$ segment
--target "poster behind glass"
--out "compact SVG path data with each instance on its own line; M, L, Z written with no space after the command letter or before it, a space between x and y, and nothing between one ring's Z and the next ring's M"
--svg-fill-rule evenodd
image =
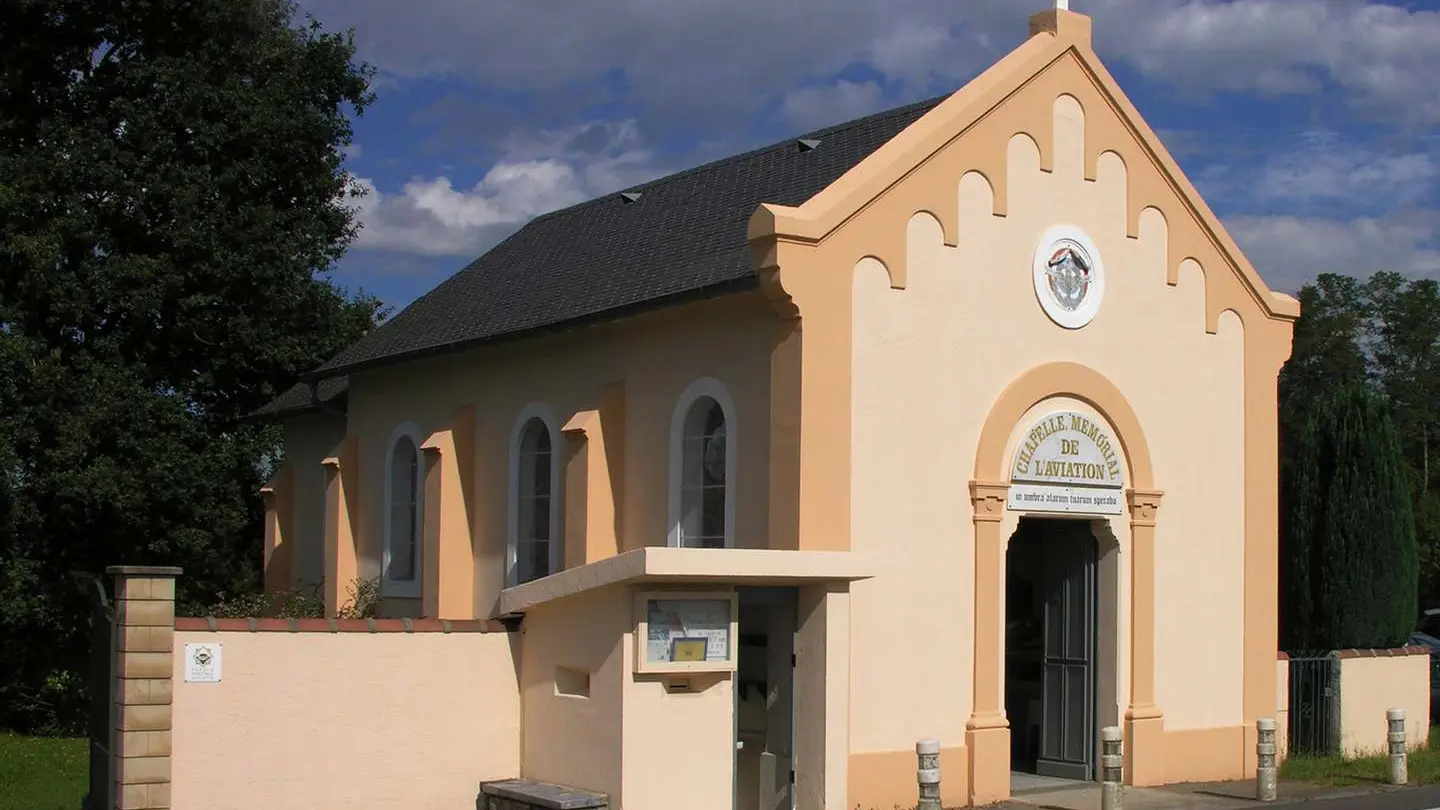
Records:
M653 663L677 663L728 662L730 655L731 599L648 599L646 614L647 628L646 661Z

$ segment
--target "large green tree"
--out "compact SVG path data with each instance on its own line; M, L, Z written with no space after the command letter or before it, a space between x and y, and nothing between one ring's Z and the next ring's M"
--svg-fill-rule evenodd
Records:
M1304 420L1311 406L1338 385L1359 382L1369 384L1384 397L1399 432L1401 449L1408 469L1420 560L1419 594L1424 607L1440 605L1440 487L1435 486L1440 466L1433 461L1433 439L1440 430L1440 285L1430 279L1408 279L1395 272L1380 271L1365 279L1337 274L1323 274L1301 291L1302 316L1295 326L1293 352L1280 377L1280 408L1282 440Z
M378 301L337 287L327 273L356 234L341 150L351 142L351 119L371 102L369 67L355 61L351 36L325 32L285 0L8 0L0 4L0 650L0 724L23 728L72 725L82 704L89 580L111 564L172 564L184 567L180 598L193 603L256 586L260 539L258 488L279 443L273 429L243 417L377 323Z
M1415 625L1417 609L1417 557L1411 495L1399 437L1386 401L1368 385L1343 384L1317 399L1288 433L1281 471L1281 557L1282 561L1281 642L1289 650L1392 647L1402 645Z
M1420 594L1424 608L1440 606L1440 489L1435 486L1440 467L1434 461L1436 447L1433 439L1440 435L1440 286L1434 279L1407 279L1394 272L1377 272L1365 284L1370 310L1369 350L1372 356L1378 387L1387 397L1399 431L1401 446L1410 470L1420 562Z
M1440 285L1431 279L1409 280L1394 272L1378 272L1364 284L1370 311L1369 345L1380 386L1392 405L1392 413L1401 432L1402 447L1415 472L1415 483L1420 493L1431 489L1431 439L1440 423Z
M1304 286L1299 295L1302 316L1293 327L1292 354L1280 373L1280 405L1283 424L1287 415L1302 412L1307 402L1339 383L1362 383L1370 378L1369 362L1363 349L1370 326L1370 305L1363 282L1353 277L1335 274L1321 274L1314 283Z

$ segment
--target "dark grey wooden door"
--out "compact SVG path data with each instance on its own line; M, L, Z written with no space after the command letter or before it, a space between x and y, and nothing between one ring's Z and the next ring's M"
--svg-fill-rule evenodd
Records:
M1096 544L1087 521L1052 520L1043 528L1049 536L1044 544L1044 631L1042 712L1038 774L1078 780L1091 780L1095 777L1094 761L1097 736L1095 695L1096 681Z

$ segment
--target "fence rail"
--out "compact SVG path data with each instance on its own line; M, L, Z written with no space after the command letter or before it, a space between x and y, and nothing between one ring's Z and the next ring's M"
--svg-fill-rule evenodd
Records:
M1327 756L1339 753L1341 746L1340 723L1340 659L1332 653L1302 657L1291 657L1289 661L1288 750L1290 755L1307 756Z

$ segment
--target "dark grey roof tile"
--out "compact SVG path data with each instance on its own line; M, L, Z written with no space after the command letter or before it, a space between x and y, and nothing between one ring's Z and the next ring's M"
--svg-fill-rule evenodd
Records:
M322 405L342 410L345 406L348 390L348 378L343 376L326 378L318 381L316 399L312 399L309 383L302 382L295 385L285 391L269 403L251 413L248 418L263 419L291 416L319 409Z
M755 282L746 236L749 218L761 203L797 206L814 196L940 102L942 97L901 107L801 136L821 143L813 149L801 149L798 137L629 188L641 197L629 203L618 192L538 217L313 372L312 377L329 377L385 362L605 317L616 317L683 297L739 289Z

